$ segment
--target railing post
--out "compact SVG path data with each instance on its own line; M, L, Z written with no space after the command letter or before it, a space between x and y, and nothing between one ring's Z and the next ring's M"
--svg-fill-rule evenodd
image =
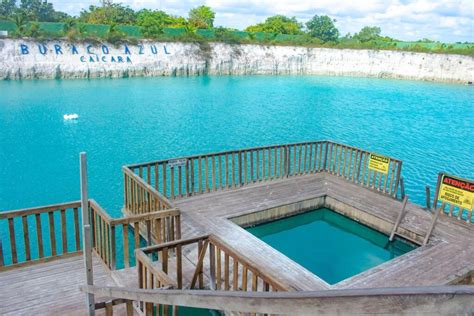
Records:
M84 263L86 275L86 281L87 285L93 285L93 276L92 255L91 234L91 230L89 218L89 203L88 199L87 176L87 161L85 152L80 152L80 174L81 204L82 212L83 234L83 253ZM89 293L86 296L86 303L89 316L90 315L95 315L95 308L94 295Z
M323 162L323 171L327 171L326 168L327 168L327 164L328 152L329 143L330 142L326 141L324 161Z
M405 192L404 179L402 176L400 179L400 185L401 195L401 199L404 199L405 195Z
M426 208L429 210L431 210L430 196L431 196L430 192L430 188L427 184L426 189Z

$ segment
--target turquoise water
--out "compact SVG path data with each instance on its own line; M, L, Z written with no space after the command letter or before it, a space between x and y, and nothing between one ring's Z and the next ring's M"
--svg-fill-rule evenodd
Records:
M115 216L119 216L123 198L121 166L125 164L199 153L262 145L310 140L329 139L393 156L404 161L403 174L406 180L406 190L412 200L420 204L424 202L424 185L435 185L437 172L443 170L474 179L474 123L474 88L468 86L392 80L328 77L248 76L244 77L143 78L90 80L0 81L0 210L13 209L41 205L79 198L78 155L80 151L88 151L90 195ZM76 113L80 116L77 122L65 122L62 117L64 113Z
M383 234L328 209L317 210L263 224L246 229L251 233L288 257L309 270L330 284L334 284L415 249L414 246L398 240L389 243L387 236Z

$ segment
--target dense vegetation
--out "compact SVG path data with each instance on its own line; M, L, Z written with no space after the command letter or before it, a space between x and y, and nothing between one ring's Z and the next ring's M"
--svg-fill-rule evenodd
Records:
M8 20L14 27L10 33L14 37L30 37L41 39L64 37L75 40L99 41L103 40L115 43L126 41L136 41L140 38L144 38L171 41L221 41L229 43L259 43L283 45L297 45L315 47L386 49L397 49L428 52L454 53L474 55L474 45L449 45L424 39L408 45L395 39L381 35L381 28L374 26L366 26L357 33L341 36L336 24L337 21L325 15L316 15L304 24L300 22L294 17L279 15L268 17L265 21L246 27L245 32L227 28L214 26L215 13L210 7L203 5L190 9L187 18L172 15L160 10L143 9L136 11L125 5L108 0L102 0L100 6L93 6L83 9L77 18L55 10L52 4L45 0L0 0L0 20ZM56 24L43 22L61 22Z

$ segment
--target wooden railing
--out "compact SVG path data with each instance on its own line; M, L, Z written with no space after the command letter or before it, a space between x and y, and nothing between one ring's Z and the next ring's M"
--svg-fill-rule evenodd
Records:
M169 200L159 192L147 183L142 180L143 173L140 171L138 175L127 168L123 166L124 180L124 205L125 211L129 214L141 214L159 211L160 210L171 209L174 207Z
M104 309L105 311L105 315L109 316L110 315L114 315L114 308L120 307L125 308L125 311L121 310L116 314L121 315L134 316L133 302L134 301L130 300L118 298L116 299L111 299L104 301L95 303L94 309L96 310L100 310ZM122 305L125 304L125 306Z
M76 254L82 250L82 218L80 201L75 201L60 204L12 211L0 212L0 232L5 233L0 235L0 271L33 262L47 261L53 258ZM181 238L181 222L179 209L171 209L113 219L95 200L89 200L89 212L91 227L91 237L93 249L109 269L116 269L119 261L125 268L134 265L135 261L131 255L135 249L140 248L141 235L143 235L147 245L172 241Z
M130 256L130 251L140 248L140 231L144 235L148 246L157 243L166 242L181 238L181 227L180 214L179 210L173 209L123 217L124 218L111 218L94 200L90 200L90 212L91 216L90 220L92 233L92 247L110 269L115 269L118 259L118 253L117 249L122 249L122 258L124 267L128 267L134 263ZM133 241L131 245L129 239L129 227L132 227L133 237ZM119 234L123 238L117 238Z
M260 270L247 259L214 235L206 235L188 239L178 240L158 245L135 250L137 260L139 288L146 289L170 288L179 289L187 288L192 289L202 289L206 288L214 290L235 291L259 291L263 292L278 291L286 291L290 289L270 275ZM176 313L176 306L158 306L148 303L142 305L142 311L150 315L160 309L166 310L171 309ZM183 271L189 271L194 270L193 275L184 275ZM208 285L206 286L204 281L206 277ZM189 254L185 258L183 253ZM195 252L195 256L190 254ZM171 267L175 268L173 272Z
M156 290L113 287L82 286L80 290L99 296L115 297L161 305L168 305L173 304L182 306L239 312L284 315L334 315L345 314L364 315L389 314L404 315L409 314L442 315L471 315L474 308L474 286L465 286L437 286L390 288L353 289L310 291L274 292L257 293L253 292L204 291L190 290Z
M390 158L388 172L384 173L368 168L370 152L353 147L328 141L318 141L253 148L184 157L126 166L124 170L126 187L125 192L128 197L132 194L129 183L133 173L135 182L141 181L142 187L146 185L148 191L160 192L164 201L167 197L172 200L213 191L239 187L258 182L275 180L290 177L317 173L325 171L355 183L397 198L402 163L399 159ZM126 199L125 204L130 206L130 198ZM143 210L144 203L138 203Z
M0 232L8 232L8 234L0 237L0 271L32 262L38 262L50 260L52 258L65 256L79 252L82 248L81 239L80 201L74 201L65 203L33 208L4 212L0 212ZM6 244L2 244L2 240L6 240Z

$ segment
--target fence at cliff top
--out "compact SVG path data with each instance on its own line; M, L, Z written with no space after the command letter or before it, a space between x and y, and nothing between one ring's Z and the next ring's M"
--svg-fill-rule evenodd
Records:
M239 40L252 40L258 42L271 42L280 43L289 42L304 43L308 38L304 35L295 35L259 32L234 31L230 31L226 34L232 39ZM383 41L375 41L376 46L380 48L409 49L416 48L420 48L429 50L444 49L448 48L458 50L470 49L474 48L474 43L448 43L426 42L411 42L395 41L391 42ZM40 29L54 36L62 36L65 24L58 22L38 22ZM102 24L82 24L86 34L102 37L105 36L110 26ZM128 37L139 39L143 38L141 31L139 26L131 25L119 25L118 29L125 33ZM186 28L163 28L163 39L178 39L186 35ZM195 34L208 40L219 39L215 29L198 29ZM14 22L6 20L0 20L0 30L11 32L16 31L16 26Z
M162 204L173 205L168 199L173 200L184 197L220 190L238 188L257 182L268 181L303 175L325 172L344 178L348 181L395 198L398 197L401 175L402 162L397 159L377 155L361 149L328 141L317 141L243 149L184 157L132 165L123 167L125 184L125 209L135 213L151 212Z

